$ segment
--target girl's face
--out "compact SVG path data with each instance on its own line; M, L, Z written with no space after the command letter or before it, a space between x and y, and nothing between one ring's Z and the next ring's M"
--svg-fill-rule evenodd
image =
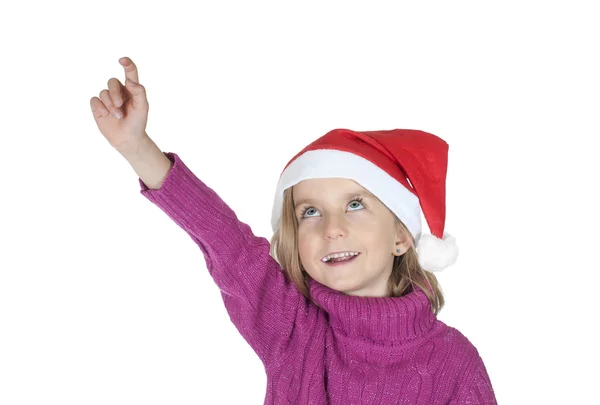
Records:
M409 241L396 225L394 216L389 209L367 190L353 180L337 178L303 180L293 187L293 198L295 206L295 214L298 221L298 246L301 263L311 278L324 285L349 295L382 297L388 295L387 287L392 268L395 250L400 248L402 253L407 250ZM322 259L332 252L357 252L360 253L349 262L325 263Z

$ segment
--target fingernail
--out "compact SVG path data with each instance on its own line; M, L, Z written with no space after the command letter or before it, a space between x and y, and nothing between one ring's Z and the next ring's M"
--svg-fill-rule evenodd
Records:
M115 111L113 115L118 119L122 118L123 115L122 114L120 111Z

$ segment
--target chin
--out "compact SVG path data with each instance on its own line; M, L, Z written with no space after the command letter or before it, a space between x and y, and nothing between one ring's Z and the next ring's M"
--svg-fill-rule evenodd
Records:
M336 290L345 294L349 294L353 295L357 291L362 290L366 287L359 282L354 281L346 279L338 280L325 280L321 281L318 279L315 280L328 287Z

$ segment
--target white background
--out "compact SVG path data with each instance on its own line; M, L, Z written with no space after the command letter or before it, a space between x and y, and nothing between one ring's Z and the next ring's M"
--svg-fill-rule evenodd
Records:
M206 270L202 253L185 232L141 195L136 173L99 133L88 102L114 77L125 80L118 58L128 55L136 63L151 106L147 132L163 151L176 152L197 176L213 188L258 235L270 238L270 211L277 178L287 161L308 143L332 128L367 130L401 128L422 129L443 137L450 145L447 191L447 231L455 235L461 252L457 263L438 275L447 303L438 318L463 332L480 351L500 404L561 404L600 403L597 393L599 355L596 328L598 297L598 166L599 109L598 14L589 2L431 2L417 7L397 2L258 1L236 2L120 2L34 2L5 5L0 13L1 56L0 321L0 404L263 404L266 379L262 364L228 319L217 288Z

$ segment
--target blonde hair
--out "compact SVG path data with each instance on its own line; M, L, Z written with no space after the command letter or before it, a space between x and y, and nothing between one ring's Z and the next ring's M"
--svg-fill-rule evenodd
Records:
M312 301L307 283L308 275L301 264L298 248L298 221L294 212L294 205L291 187L284 191L283 201L280 222L271 239L270 254L281 266L289 280L295 284L300 293ZM420 266L415 248L414 239L404 224L392 213L397 224L405 234L409 236L411 241L411 246L403 255L394 257L392 271L388 283L389 297L400 297L409 293L417 286L423 291L431 303L432 310L436 316L444 305L444 297L435 275L425 270Z

